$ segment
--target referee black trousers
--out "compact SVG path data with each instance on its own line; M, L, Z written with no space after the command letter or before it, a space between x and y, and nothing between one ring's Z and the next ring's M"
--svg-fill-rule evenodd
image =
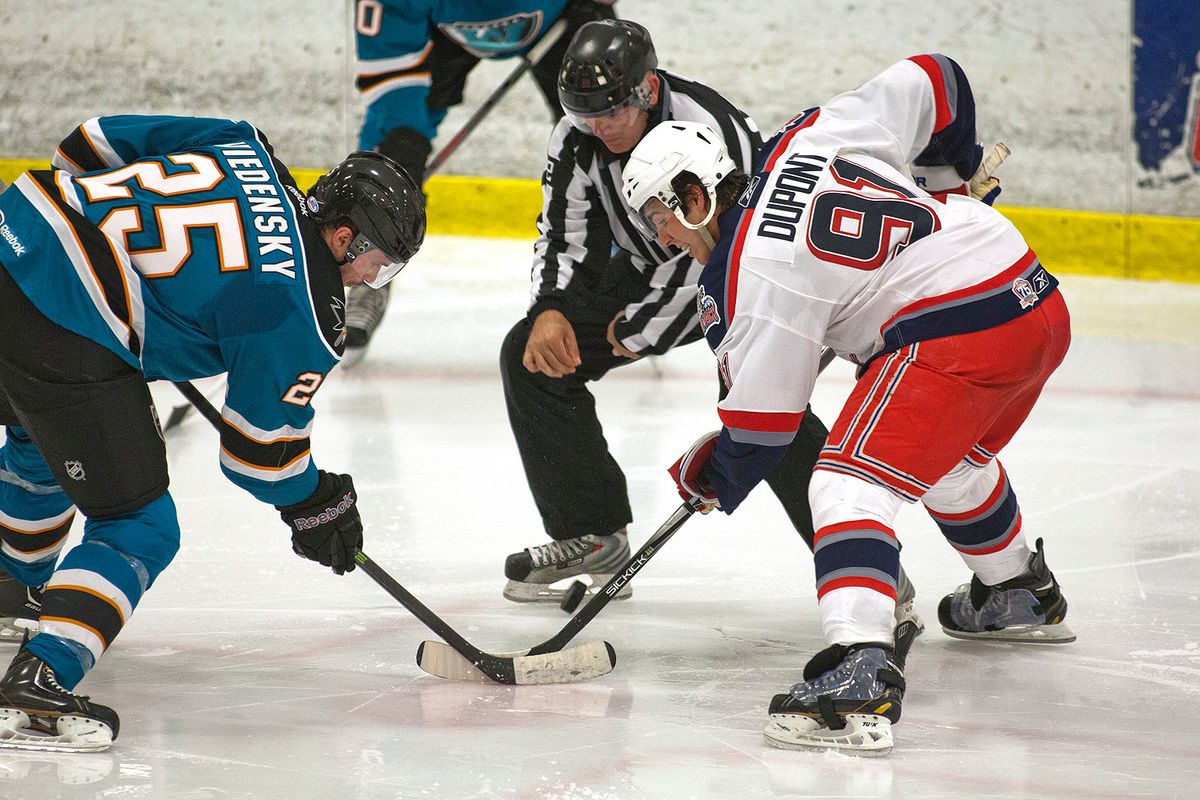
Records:
M643 278L630 268L609 275L609 283L586 308L572 308L564 313L573 326L582 363L574 373L557 379L525 370L522 360L532 324L524 318L508 332L500 350L500 367L508 414L531 493L548 536L560 540L588 534L608 535L632 522L626 477L609 450L588 383L603 377L609 370L634 362L614 354L606 338L608 324L621 309L649 293ZM827 434L824 424L809 410L786 456L766 480L779 498L791 522L811 549L814 536L807 491L812 471ZM688 344L701 338L699 330L680 344Z

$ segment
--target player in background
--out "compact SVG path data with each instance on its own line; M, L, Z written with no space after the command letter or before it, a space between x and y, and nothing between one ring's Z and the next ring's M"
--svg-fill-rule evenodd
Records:
M671 469L682 494L731 513L784 455L804 420L824 346L859 365L859 379L833 426L808 488L816 531L816 587L827 648L808 661L801 681L771 701L765 736L770 745L883 753L892 747L891 724L899 719L905 682L892 631L900 555L893 520L904 502L920 501L974 575L939 603L939 621L951 636L1004 641L1068 642L1075 637L1063 621L1067 605L1038 545L1030 550L1013 488L996 455L1023 424L1047 379L1066 355L1070 338L1069 314L1056 282L1012 225L989 205L956 193L934 198L912 180L911 163L962 186L980 163L972 91L960 66L943 55L922 55L897 63L859 88L799 115L766 143L752 173L743 174L713 131L692 123L662 123L637 146L624 171L623 191L664 245L686 247L704 265L696 298L704 330L730 391L717 408L724 427L697 442Z
M450 108L460 104L468 75L481 59L506 59L525 55L560 18L566 21L565 31L530 71L546 101L553 122L563 116L556 88L557 69L571 36L586 21L614 17L613 0L456 0L449 2L386 0L356 0L354 21L357 58L356 86L367 105L359 139L359 149L379 151L399 162L420 185L424 183L426 166L438 128ZM365 285L352 288L348 296L346 362L348 366L361 359L388 306L389 287L377 291Z
M663 120L698 120L718 130L735 164L747 170L763 141L751 119L710 87L657 68L657 57L649 34L643 26L623 20L585 24L570 44L559 76L559 97L567 112L550 137L532 272L531 306L502 342L500 362L508 415L533 497L550 540L507 557L505 597L517 601L559 601L564 591L549 584L587 574L596 588L630 557L627 531L632 515L624 473L609 451L588 383L639 358L658 355L700 339L694 301L700 266L684 248L658 242L638 228L620 189L621 169L645 132ZM805 488L827 431L815 414L807 414L791 450L768 479L797 530L811 547L813 529Z
M275 506L292 532L293 550L340 573L353 570L363 531L352 478L320 469L310 453L313 396L343 355L345 286L386 284L418 250L424 238L425 214L421 190L394 160L373 152L353 153L303 194L260 132L243 121L162 116L117 116L88 119L61 142L49 170L27 171L0 198L0 308L0 421L7 429L0 455L0 578L0 616L40 619L0 680L0 747L73 750L104 749L119 732L117 712L71 692L110 645L177 550L181 532L170 492L165 447L147 385L148 380L182 381L227 372L218 457L225 476L261 501ZM59 558L77 509L85 518L82 541ZM40 587L40 608L31 609L26 587Z

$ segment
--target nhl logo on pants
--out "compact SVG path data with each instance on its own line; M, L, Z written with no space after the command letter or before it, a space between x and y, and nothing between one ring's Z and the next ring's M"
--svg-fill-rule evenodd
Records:
M81 481L86 479L86 474L83 466L80 461L65 461L64 466L69 477L76 481Z

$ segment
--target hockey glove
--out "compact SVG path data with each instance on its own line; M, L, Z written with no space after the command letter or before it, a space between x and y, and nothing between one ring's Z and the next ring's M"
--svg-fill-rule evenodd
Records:
M569 0L562 13L562 18L568 19L569 29L577 29L588 22L615 18L615 13L612 7L616 0Z
M403 167L418 186L422 185L428 160L432 149L432 142L422 134L411 128L399 127L389 130L377 148L380 153L391 158Z
M699 505L698 510L703 514L720 507L719 500L713 490L704 481L702 477L704 469L712 455L718 441L719 431L714 431L704 435L693 444L668 470L675 482L679 493L682 499Z
M338 575L355 570L355 555L363 544L363 529L357 505L357 496L350 475L330 473L320 470L318 486L308 498L294 505L277 507L282 519L291 528L293 549L297 554L331 568Z

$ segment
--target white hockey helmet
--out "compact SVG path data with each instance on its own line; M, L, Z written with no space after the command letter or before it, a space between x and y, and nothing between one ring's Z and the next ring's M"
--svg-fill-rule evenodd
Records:
M672 120L662 122L649 131L632 151L622 173L624 196L635 213L634 222L653 239L657 234L655 226L646 215L646 203L656 198L669 208L685 227L693 230L702 229L716 212L716 188L723 178L735 170L736 166L722 141L712 129L702 123ZM707 192L710 208L704 220L695 224L687 221L680 200L672 186L672 181L684 171L695 174Z

